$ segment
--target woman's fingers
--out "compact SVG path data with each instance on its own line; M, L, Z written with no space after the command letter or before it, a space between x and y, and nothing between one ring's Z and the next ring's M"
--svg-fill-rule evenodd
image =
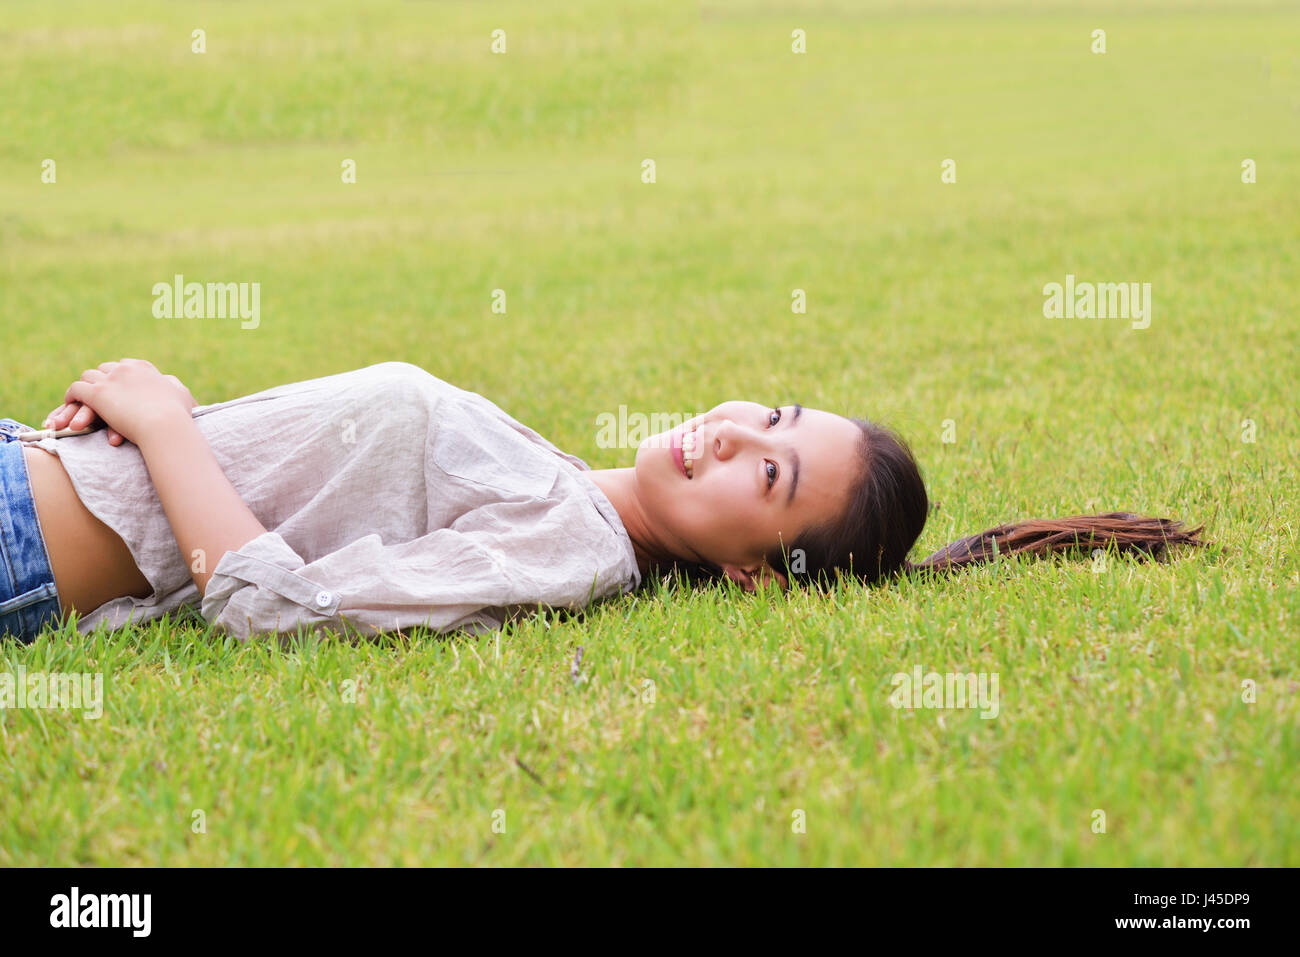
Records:
M51 429L78 428L86 428L95 421L96 413L82 402L72 398L71 387L65 395L64 403L48 415L43 426ZM117 363L105 362L95 369L86 369L78 381L92 383L103 380Z
M97 417L97 414L94 409L83 404L71 418L67 427L73 429L82 429L87 428L93 424Z
M59 429L66 428L75 415L83 408L83 404L79 402L66 402L48 415L43 424L43 428Z
M94 411L80 402L71 402L63 405L56 409L44 420L43 428L53 429L76 428L84 428L93 423L96 417ZM112 428L106 428L105 433L110 445L115 447L121 445L125 440L123 436ZM79 423L78 414L83 412L89 415L89 419L84 426Z
M106 379L121 362L106 362L93 369L85 369L79 380L67 389L64 403L50 413L43 423L43 428L81 430L91 427L100 418L95 409L86 403L85 384L96 384ZM116 447L126 442L125 437L109 426L105 431L109 444Z
M79 379L70 385L65 394L65 403L81 402L81 396L85 395L84 387L95 383L106 378L106 374L96 369L87 369Z

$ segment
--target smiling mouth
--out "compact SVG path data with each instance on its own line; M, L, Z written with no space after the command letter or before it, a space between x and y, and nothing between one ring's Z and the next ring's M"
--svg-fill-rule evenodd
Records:
M696 433L694 429L682 436L682 455L684 467L688 480L693 478L693 467L696 455Z

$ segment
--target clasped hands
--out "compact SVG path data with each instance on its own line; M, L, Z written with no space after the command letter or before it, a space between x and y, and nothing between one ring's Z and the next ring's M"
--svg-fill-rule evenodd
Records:
M106 362L94 369L88 369L68 388L63 405L51 412L43 426L50 429L85 429L98 420L105 424L110 445L119 446L126 440L138 445L142 437L155 427L182 412L187 415L198 404L186 386L175 375L165 375L146 360L125 358L118 362Z

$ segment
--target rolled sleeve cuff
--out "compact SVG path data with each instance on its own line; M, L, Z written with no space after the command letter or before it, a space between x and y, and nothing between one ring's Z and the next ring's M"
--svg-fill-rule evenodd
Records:
M253 594L264 589L321 618L331 618L338 612L341 596L334 590L323 586L297 573L306 563L276 532L267 531L248 542L237 551L228 551L223 555L213 572L201 603L201 613L207 621L216 622L227 610L238 592L253 586Z

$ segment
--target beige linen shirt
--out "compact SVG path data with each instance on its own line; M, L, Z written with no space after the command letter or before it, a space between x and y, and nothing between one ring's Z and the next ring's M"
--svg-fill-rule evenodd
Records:
M79 620L78 631L149 620L195 607L218 630L238 636L353 626L365 635L423 625L437 631L500 629L506 619L539 606L577 610L602 597L633 591L642 581L631 541L610 499L581 471L591 471L583 461L561 450L481 396L458 388L409 363L389 362L284 386L194 409L192 415L234 488L268 532L221 556L182 556L138 449L129 443L112 448L104 432L34 443L60 457L84 506L122 538L154 592L147 598L124 597L108 602ZM201 599L189 571L191 561L217 561Z

